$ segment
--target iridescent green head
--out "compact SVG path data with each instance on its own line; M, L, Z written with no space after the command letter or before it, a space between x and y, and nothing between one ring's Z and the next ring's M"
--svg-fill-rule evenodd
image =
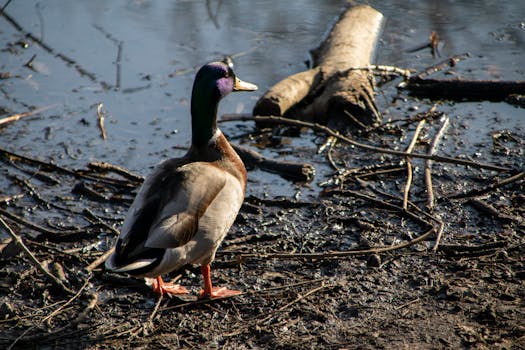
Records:
M213 136L217 128L217 110L219 101L231 92L236 91L253 91L257 90L257 86L238 79L230 66L222 62L213 62L205 65L197 72L193 86L191 103L192 123L192 143L195 145L202 145L207 143Z

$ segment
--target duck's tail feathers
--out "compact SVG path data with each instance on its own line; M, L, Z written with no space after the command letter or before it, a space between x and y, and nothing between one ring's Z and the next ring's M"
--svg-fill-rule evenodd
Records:
M119 273L131 273L136 270L143 269L157 261L157 258L145 259L137 260L125 265L116 265L115 263L114 254L108 259L106 260L105 265L106 269Z

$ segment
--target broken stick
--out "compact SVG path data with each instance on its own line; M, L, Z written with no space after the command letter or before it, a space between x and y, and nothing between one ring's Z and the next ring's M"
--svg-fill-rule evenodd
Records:
M290 76L279 82L269 89L259 100L256 104L253 111L253 115L275 115L280 116L299 115L304 116L307 121L314 121L340 128L368 126L380 121L381 117L374 101L373 77L370 71L352 69L356 67L362 67L369 66L374 56L376 44L382 29L383 15L371 7L366 5L350 7L340 17L326 38L318 48L312 51L314 62L314 68Z
M22 118L32 116L57 106L57 104L52 104L54 105L44 106L46 107L37 108L31 111L23 113L19 113L0 119L0 126L6 124L17 121Z
M241 158L246 167L250 168L257 167L265 171L278 174L289 180L303 182L310 182L313 178L315 174L315 169L311 164L305 163L300 163L278 160L267 158L255 151L238 145L232 145L232 146Z
M14 232L6 222L0 216L0 224L14 241L24 252L27 256L34 267L35 267L56 286L60 288L63 291L69 294L74 294L70 289L63 284L61 280L51 273L49 271L35 256L27 247L24 243L22 239L16 234Z
M481 101L479 100L496 101L503 101L511 95L525 95L525 81L509 81L487 80L448 79L426 79L415 76L410 78L407 84L401 88L409 90L412 95L420 97L432 98L437 99L466 100Z

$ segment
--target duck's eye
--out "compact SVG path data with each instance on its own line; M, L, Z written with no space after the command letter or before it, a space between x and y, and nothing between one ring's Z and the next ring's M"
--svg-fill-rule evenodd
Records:
M232 76L233 78L234 74L231 68L229 66L228 69L225 73L225 76L223 77L228 78Z

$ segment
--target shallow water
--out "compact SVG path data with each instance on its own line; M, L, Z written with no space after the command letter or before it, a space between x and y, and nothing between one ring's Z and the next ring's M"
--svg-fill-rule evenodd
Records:
M88 161L98 160L118 164L144 175L161 159L181 155L189 142L189 97L195 69L207 62L228 55L234 55L237 74L243 79L257 84L261 89L255 93L232 94L221 104L220 113L250 113L255 102L267 88L286 76L304 69L309 50L316 46L345 2L308 0L292 2L267 1L33 1L11 1L6 10L25 30L31 32L55 51L50 53L28 40L4 18L0 18L0 72L11 72L12 78L0 81L1 107L7 110L1 117L26 111L32 106L55 106L37 116L24 119L0 129L0 147L72 167L84 167ZM525 80L525 6L518 1L369 1L371 5L383 13L387 20L375 63L422 69L438 62L428 51L407 54L407 50L425 42L432 30L437 31L445 44L440 48L442 58L469 51L473 56L460 64L456 71L467 78ZM452 123L468 123L464 153L470 154L490 140L489 131L504 129L523 130L525 126L525 111L502 103L470 103L447 104L441 108L452 117ZM274 175L255 171L250 173L249 193L259 195L293 195L298 188ZM409 109L426 103L410 100L404 105L388 109L389 97L396 90L391 88L388 94L377 98L387 117L404 117ZM252 131L252 124L228 123L221 127L231 138ZM102 140L97 124L96 104L102 102L106 113L107 140ZM317 148L314 135L309 133L301 140L293 140L293 147ZM91 79L57 57L57 52L67 56L96 78ZM324 172L321 157L316 164L319 174ZM32 71L24 66L35 54ZM275 151L267 150L268 156L276 156ZM29 43L25 49L20 41Z

